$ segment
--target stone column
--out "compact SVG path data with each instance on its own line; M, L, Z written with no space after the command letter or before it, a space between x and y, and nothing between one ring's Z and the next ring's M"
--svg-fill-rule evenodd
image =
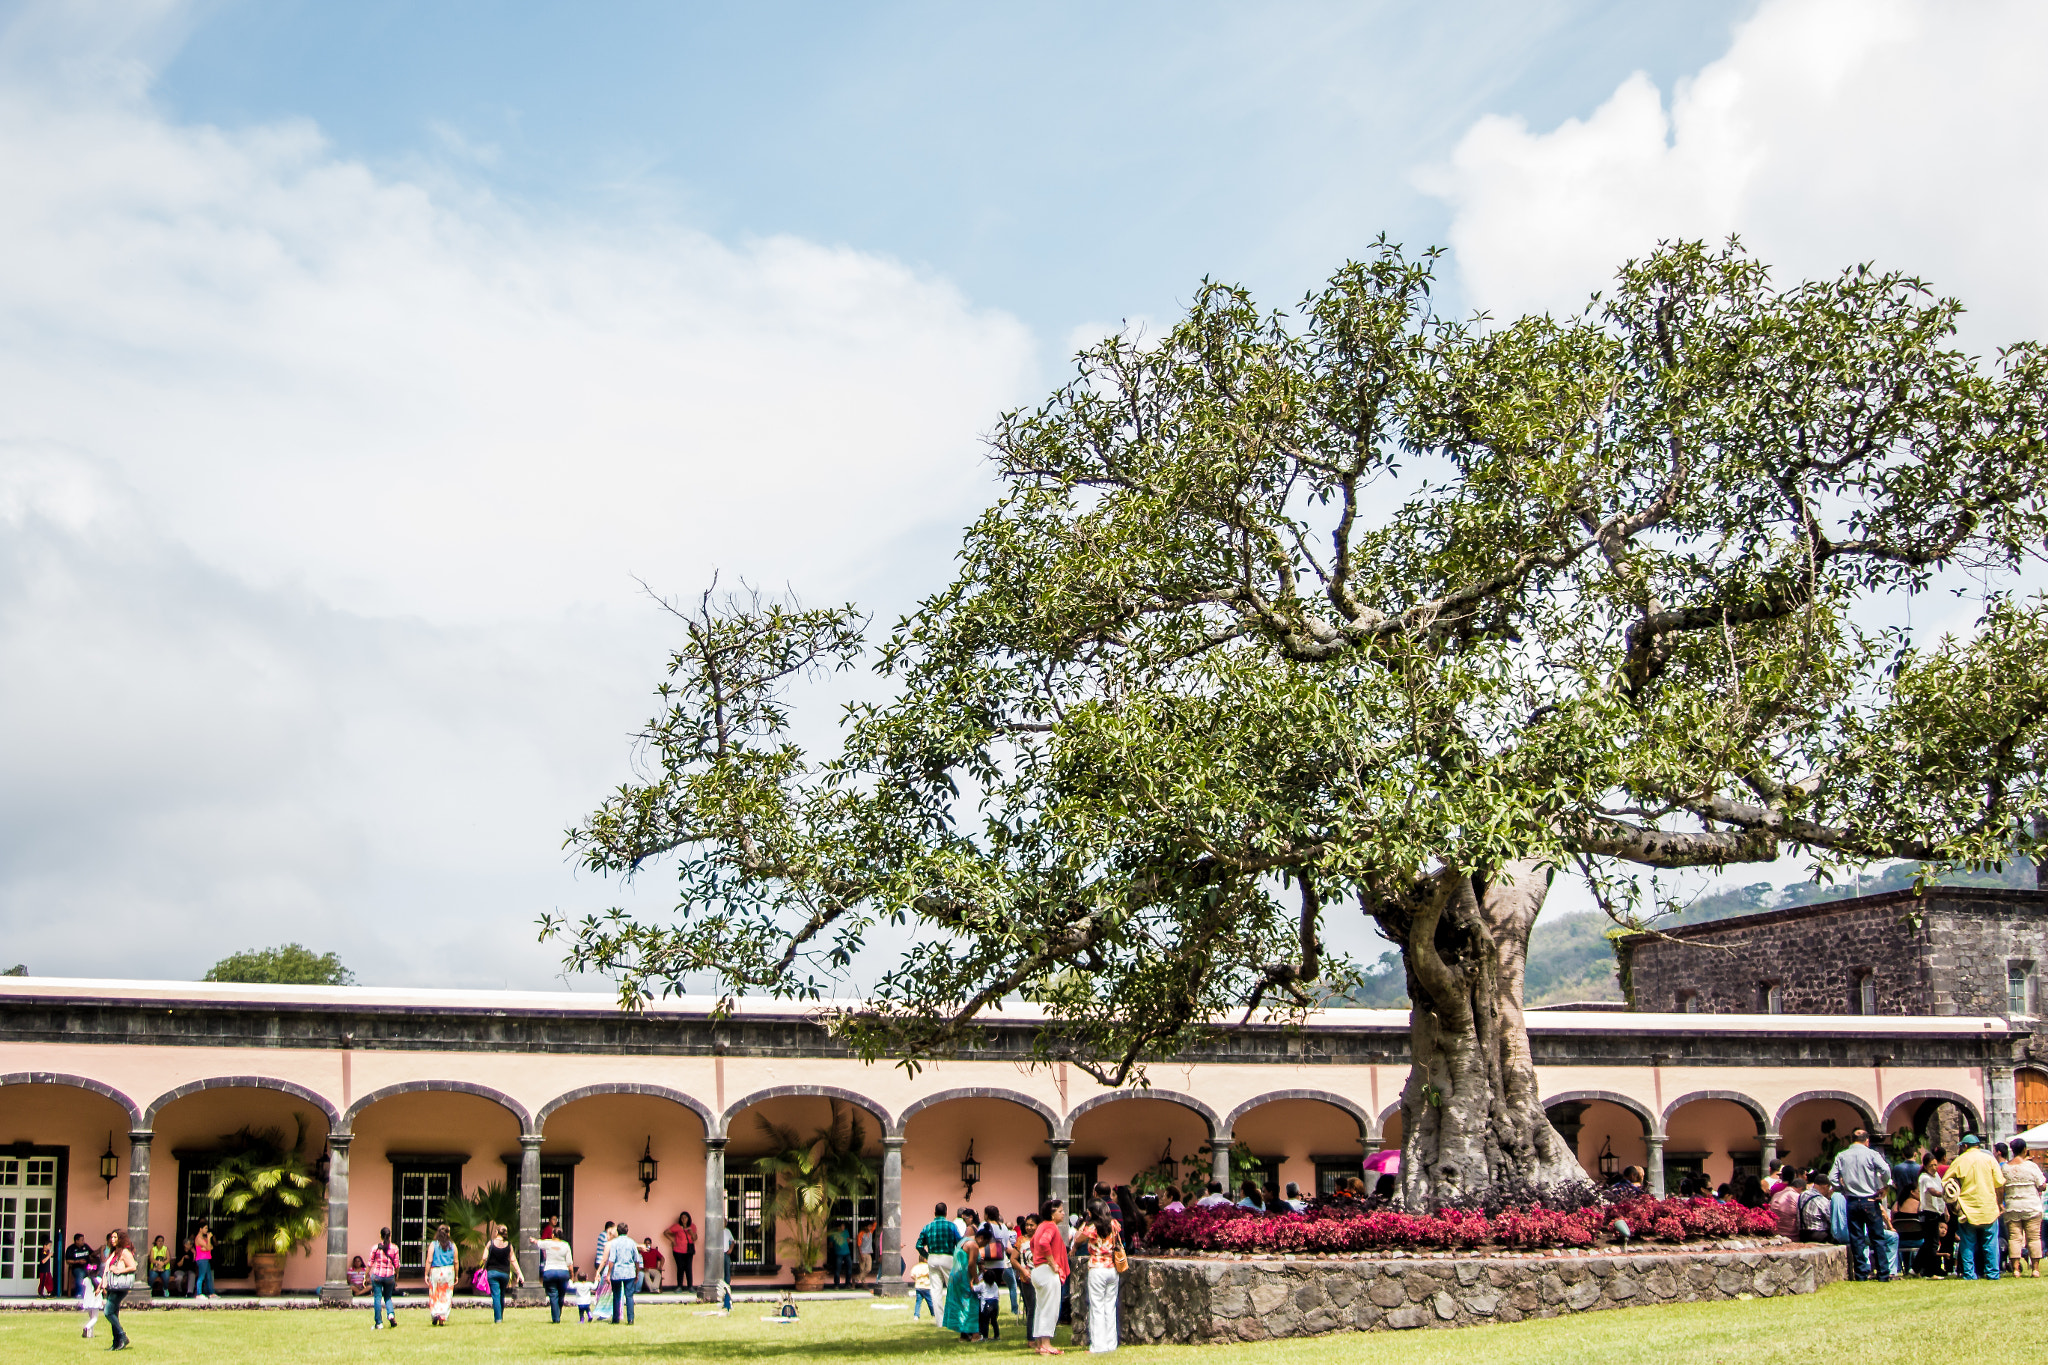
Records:
M327 1184L326 1259L324 1278L319 1294L322 1306L347 1307L352 1299L347 1279L349 1260L349 1161L353 1135L349 1132L334 1132L328 1138L329 1172Z
M1665 1194L1663 1159L1666 1137L1660 1133L1646 1137L1647 1151L1646 1187L1653 1197L1663 1198Z
M1056 1137L1048 1139L1051 1154L1048 1169L1048 1197L1060 1199L1064 1205L1069 1199L1070 1169L1070 1150L1073 1139ZM1066 1211L1072 1215L1080 1211L1071 1208Z
M540 1133L521 1133L521 1157L519 1196L519 1229L515 1245L525 1283L515 1293L515 1302L531 1305L547 1301L540 1279L538 1249L528 1246L528 1240L538 1236L541 1219L541 1150L544 1139Z
M1234 1140L1231 1132L1225 1131L1215 1135L1212 1141L1212 1168L1211 1179L1221 1183L1226 1195L1234 1194L1231 1177L1231 1150Z
M128 1199L128 1234L135 1249L138 1265L135 1287L130 1293L129 1302L145 1301L151 1296L148 1278L148 1258L152 1237L150 1229L150 1156L153 1134L151 1130L138 1128L130 1131L130 1161Z
M726 1275L724 1244L726 1228L725 1153L727 1139L723 1137L707 1137L705 1143L705 1212L702 1242L702 1273L699 1289L700 1300L717 1303Z
M1778 1145L1782 1136L1774 1131L1765 1131L1760 1136L1760 1160L1765 1180L1769 1180L1778 1161Z
M1981 1136L1987 1145L2006 1138L2019 1131L2017 1124L2015 1086L2013 1068L2009 1060L1988 1061L1984 1068L1984 1115L1987 1131Z
M880 1223L877 1247L877 1293L885 1298L902 1294L904 1285L901 1250L902 1236L902 1184L904 1136L885 1136L880 1197Z

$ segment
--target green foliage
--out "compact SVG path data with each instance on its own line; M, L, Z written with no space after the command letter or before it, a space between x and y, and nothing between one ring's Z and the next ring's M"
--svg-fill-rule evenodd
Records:
M871 1187L875 1179L863 1153L866 1143L864 1126L852 1107L833 1100L831 1121L804 1140L792 1129L769 1122L764 1116L755 1116L761 1130L774 1146L769 1155L759 1159L759 1170L773 1183L767 1210L779 1233L778 1247L789 1256L795 1274L805 1274L823 1265L832 1210L839 1201L856 1199Z
M265 984L348 985L354 983L354 974L345 968L336 953L317 954L297 943L288 943L277 947L242 951L220 960L203 977L204 981Z
M475 1189L468 1196L454 1195L444 1200L439 1217L449 1225L452 1238L458 1248L460 1266L473 1269L482 1263L491 1224L498 1223L506 1227L514 1245L518 1246L518 1191L504 1182L493 1182Z
M1799 851L1823 878L1883 859L1974 869L2033 852L2041 833L2020 820L2048 805L2048 612L2017 595L2020 569L2048 537L2048 356L2029 342L1982 361L1953 347L1958 305L1907 276L1864 268L1783 288L1738 245L1669 244L1625 268L1580 317L1454 321L1433 311L1434 252L1413 259L1384 242L1290 312L1267 313L1243 289L1205 283L1185 318L1159 338L1111 337L1079 356L1077 377L1037 408L1004 415L990 439L1003 496L966 531L955 577L867 655L857 612L706 595L691 610L644 742L649 768L567 836L588 869L624 875L672 854L680 876L675 917L649 924L619 911L542 929L566 937L568 966L613 973L629 1005L706 972L724 989L822 1001L878 926L915 926L916 943L861 1007L829 1015L861 1057L934 1058L975 1046L977 1017L1005 1000L1043 1008L1038 1050L1113 1085L1241 1017L1280 1018L1352 991L1358 971L1322 950L1325 913L1369 913L1448 1007L1501 990L1478 939L1523 947L1550 876L1582 877L1618 923L1662 909L1656 871L1760 863ZM789 732L789 689L867 659L891 692L848 711L838 753L808 754ZM1949 570L1968 570L1979 596L1976 621L1932 641L1871 623ZM1501 886L1528 892L1495 923L1483 898Z
M217 1162L209 1194L218 1215L224 1216L227 1226L217 1233L224 1242L245 1244L251 1254L286 1254L303 1249L308 1251L324 1230L326 1190L301 1152L305 1137L304 1118L295 1115L297 1134L288 1146L282 1130L243 1128L227 1140L227 1154Z

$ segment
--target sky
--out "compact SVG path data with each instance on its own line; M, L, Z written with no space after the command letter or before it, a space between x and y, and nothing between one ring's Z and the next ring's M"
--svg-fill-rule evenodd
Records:
M993 495L981 439L998 414L1059 384L1073 349L1122 324L1170 321L1205 276L1244 283L1274 306L1295 300L1377 236L1448 247L1447 309L1575 309L1626 258L1664 237L1738 234L1789 277L1871 260L1916 271L1968 302L1971 346L2048 334L2048 154L2043 139L2048 16L2038 5L1890 0L1691 3L924 5L93 3L0 5L0 897L0 959L43 974L195 977L229 951L292 939L341 954L362 980L393 985L569 986L537 916L666 903L659 874L625 888L575 872L560 836L621 779L673 632L648 592L687 597L717 573L896 616L945 580L959 530Z

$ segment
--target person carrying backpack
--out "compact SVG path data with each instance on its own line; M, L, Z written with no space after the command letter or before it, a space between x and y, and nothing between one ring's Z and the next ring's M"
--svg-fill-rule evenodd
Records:
M1831 1198L1832 1190L1826 1175L1815 1174L1810 1180L1807 1191L1799 1197L1797 1208L1800 1240L1811 1242L1829 1242L1834 1240L1832 1233Z

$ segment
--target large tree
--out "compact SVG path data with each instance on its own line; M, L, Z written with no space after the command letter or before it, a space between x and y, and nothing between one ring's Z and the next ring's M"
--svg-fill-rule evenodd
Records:
M2048 627L2014 586L2048 530L2048 362L2031 343L1979 361L1955 347L1957 306L1911 278L1864 269L1783 289L1738 246L1670 245L1629 266L1580 317L1455 321L1432 311L1434 254L1412 259L1384 243L1290 313L1263 313L1244 291L1210 284L1164 337L1114 336L1081 356L1078 376L1041 407L1004 416L990 442L1005 493L966 533L956 577L866 657L856 610L706 596L691 606L647 746L649 768L570 834L590 868L622 873L675 853L682 900L672 921L642 923L617 911L564 926L571 965L615 972L629 1002L706 972L732 990L821 998L882 921L916 926L917 941L865 1000L830 1017L867 1056L937 1057L971 1045L977 1017L1006 999L1045 1007L1040 1049L1114 1085L1231 1022L1305 1009L1349 980L1322 946L1327 914L1364 912L1402 950L1412 1008L1413 1068L1404 1093L1404 1194L1422 1206L1509 1179L1555 1181L1579 1169L1543 1112L1521 1011L1529 933L1556 875L1580 876L1624 920L1647 909L1643 870L1728 867L1802 850L1823 870L1885 857L1956 866L2031 852L2043 787ZM839 751L815 758L792 741L785 691L800 676L866 662L889 678L890 700L849 710ZM1965 574L1974 604L1943 592L1921 615L1964 614L1926 647L1902 627L1901 605L1946 575Z

